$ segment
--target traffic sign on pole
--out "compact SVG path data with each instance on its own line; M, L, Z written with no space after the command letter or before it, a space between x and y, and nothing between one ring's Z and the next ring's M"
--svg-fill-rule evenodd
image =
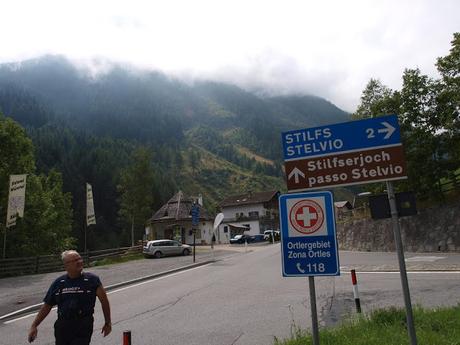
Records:
M200 213L200 208L199 204L196 204L196 203L192 205L191 213L192 217L192 225L194 226L198 225L199 221Z
M283 144L284 160L293 160L306 157L322 156L330 154L393 145L401 144L400 134L398 120L396 115L384 116L317 127L290 131L282 133Z
M365 183L394 180L407 178L403 148L401 142L398 120L396 115L385 116L318 127L286 132L282 134L287 186L289 191L299 191L319 189Z
M310 193L284 194L280 196L280 218L283 276L289 277L296 276L316 276L339 275L340 273L336 235L332 192L314 192Z
M407 178L403 149L401 141L397 115L390 115L362 120L286 132L282 134L284 160L288 191L291 192L382 181L386 181L390 204L406 308L406 313L411 345L417 344L403 251L392 184L392 180ZM340 275L335 231L334 208L330 191L317 193L289 194L280 196L280 221L282 240L282 263L284 276L309 276L312 312L313 340L315 345L319 344L316 315L314 275Z

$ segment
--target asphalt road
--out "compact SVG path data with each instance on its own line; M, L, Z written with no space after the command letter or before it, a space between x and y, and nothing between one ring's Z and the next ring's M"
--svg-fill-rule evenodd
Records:
M150 344L200 344L205 345L248 344L272 344L274 337L283 338L288 337L294 325L303 328L310 327L310 307L307 278L281 278L279 244L255 248L247 252L242 248L231 255L223 256L218 262L111 291L109 296L113 311L113 333L105 339L97 331L102 324L102 316L99 305L96 309L95 331L92 344L121 344L123 330L132 330L133 345ZM403 302L400 281L395 254L389 253L362 253L340 252L342 275L338 277L315 277L319 318L322 325L331 325L354 314L354 305L349 268L359 268L358 279L363 311L368 312L376 308L392 305L403 306ZM460 302L460 274L455 271L445 271L446 267L450 269L460 266L460 255L406 254L408 270L435 267L437 271L421 271L409 274L409 282L413 304L427 306L454 305ZM25 344L27 330L34 316L25 316L21 319L11 320L0 325L0 344L5 345ZM52 324L54 317L49 316L39 328L39 336L35 344L53 344ZM107 270L121 272L118 266Z
M2 316L27 307L41 303L46 292L52 281L66 272L62 271L43 274L31 275L7 278L0 279L0 320ZM193 255L185 256L169 257L158 259L143 259L119 264L87 268L85 270L97 274L100 278L106 289L112 286L144 277L157 274L184 267L194 264L193 259ZM220 259L248 251L253 251L265 243L251 245L246 248L243 246L216 246L213 256L209 247L197 247L195 262L200 263L206 262L213 259Z

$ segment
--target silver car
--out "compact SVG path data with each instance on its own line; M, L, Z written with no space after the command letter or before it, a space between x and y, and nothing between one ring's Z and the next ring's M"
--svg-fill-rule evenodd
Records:
M152 257L159 258L164 256L181 255L189 255L192 250L191 246L184 244L174 240L156 240L152 241L148 241L146 245L143 248L143 252L144 256L148 257Z

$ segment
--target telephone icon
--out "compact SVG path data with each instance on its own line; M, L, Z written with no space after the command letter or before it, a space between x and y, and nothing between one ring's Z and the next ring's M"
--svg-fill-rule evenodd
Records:
M302 270L300 263L297 263L296 266L299 272L303 274L306 272L303 268Z

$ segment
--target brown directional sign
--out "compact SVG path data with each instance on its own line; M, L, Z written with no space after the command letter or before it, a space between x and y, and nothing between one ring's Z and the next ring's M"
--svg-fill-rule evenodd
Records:
M406 173L406 167L402 145L397 145L352 152L338 153L322 156L318 156L288 161L285 162L285 168L287 180L287 186L289 191L301 191L317 189L322 189L332 186L334 187L365 183L394 180L403 179L407 178Z

